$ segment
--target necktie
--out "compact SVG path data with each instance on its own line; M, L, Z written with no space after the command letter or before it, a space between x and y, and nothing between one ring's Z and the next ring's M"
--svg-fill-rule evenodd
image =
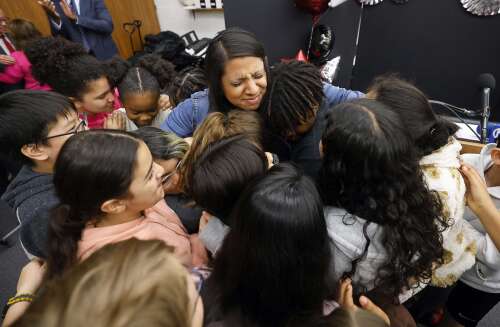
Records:
M88 41L84 32L81 27L78 27L82 40L82 44L87 51L90 50L89 42ZM77 9L76 4L74 0L70 0L69 4L70 8L74 14L75 13L78 17L79 12Z
M6 47L10 53L11 53L17 50L15 48L13 45L10 41L5 35L1 35L0 37L3 41Z

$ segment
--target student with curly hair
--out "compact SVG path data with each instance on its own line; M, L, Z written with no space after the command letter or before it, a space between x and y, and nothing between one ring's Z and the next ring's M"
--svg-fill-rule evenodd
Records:
M465 183L459 170L460 164L460 154L462 147L454 135L458 129L457 125L439 117L434 112L426 95L414 85L393 75L377 77L368 90L367 96L385 104L398 115L409 133L411 139L419 155L420 166L423 172L424 178L429 189L438 193L443 205L442 215L450 226L443 231L444 263L435 269L430 283L432 287L427 288L419 300L412 308L414 314L422 319L434 309L433 301L437 304L443 303L451 290L450 287L456 283L462 274L474 265L476 261L476 250L482 238L479 234L465 218Z
M26 49L26 54L32 65L33 76L43 84L49 85L53 90L70 98L78 111L84 115L88 122L88 128L113 127L117 124L114 116L107 117L113 110L114 96L109 82L105 65L92 56L79 44L68 41L62 38L45 37L33 42L29 49Z
M124 114L125 122L124 130L133 131L140 127L148 126L159 127L170 113L170 110L163 108L162 95L172 82L175 75L174 65L157 55L150 54L141 57L135 66L128 66L125 70L126 64L123 60L116 58L109 64L118 68L112 73L114 82L117 88L120 100L123 107L119 111ZM118 64L121 60L122 64Z
M398 303L405 300L428 283L435 266L443 262L443 252L441 231L448 226L442 216L442 205L437 195L430 192L424 183L415 148L397 114L378 101L362 99L339 105L333 108L327 117L327 125L321 141L321 150L324 156L319 178L320 189L326 206L325 213L332 243L334 277L338 279L344 275L351 276L356 292L374 291L388 303Z

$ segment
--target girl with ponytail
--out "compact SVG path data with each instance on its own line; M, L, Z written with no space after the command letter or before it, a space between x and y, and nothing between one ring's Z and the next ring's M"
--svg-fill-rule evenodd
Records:
M175 254L186 265L192 265L191 240L177 216L165 203L163 199L164 193L162 185L163 169L153 161L151 154L144 142L129 133L113 130L95 130L80 133L66 142L61 151L55 165L54 185L61 204L55 208L49 225L48 266L48 279L57 276L76 263L85 259L104 245L132 238L145 239L158 239L175 248Z
M320 174L319 185L326 207L325 214L333 248L333 268L336 280L346 275L352 278L355 292L375 290L383 302L391 304L406 300L415 289L422 288L431 277L434 266L442 262L443 254L441 232L447 226L441 216L442 208L439 199L426 188L415 149L398 116L386 106L374 100L361 99L333 107L327 117L327 124L320 147L324 157Z
M170 112L169 107L168 96L164 94L174 79L175 74L174 65L157 55L150 54L141 57L135 65L131 66L121 59L116 58L108 63L109 73L118 91L119 98L123 106L120 110L125 122L124 129L128 131L132 131L145 126L159 127L161 123L165 120Z
M385 104L394 112L399 115L402 124L409 133L413 145L416 149L425 181L429 190L437 192L443 205L441 214L449 226L442 234L445 253L444 264L433 271L431 285L437 286L441 288L453 285L463 273L474 265L477 243L479 236L476 230L463 218L465 203L464 198L466 189L463 179L459 170L461 145L454 137L458 126L439 117L435 114L428 99L425 94L412 84L394 76L386 76L376 78L367 95Z

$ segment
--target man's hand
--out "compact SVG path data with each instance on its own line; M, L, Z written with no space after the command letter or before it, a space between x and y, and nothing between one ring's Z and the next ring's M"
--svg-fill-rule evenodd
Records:
M54 3L50 0L37 0L38 4L42 6L42 7L45 11L52 19L56 20L56 23L59 23L60 19L60 17L56 10Z
M77 16L75 12L73 12L69 5L65 0L61 0L60 3L60 5L66 17L67 16L71 21L75 21L77 20Z
M0 63L6 65L11 65L15 63L17 61L14 58L8 55L0 55Z

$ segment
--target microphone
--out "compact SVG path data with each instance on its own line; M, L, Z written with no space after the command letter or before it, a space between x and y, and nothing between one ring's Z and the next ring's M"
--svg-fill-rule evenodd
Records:
M477 83L481 90L481 107L482 111L481 130L481 143L487 143L487 127L490 114L490 96L491 90L495 88L496 81L493 75L488 73L483 73L478 78Z

